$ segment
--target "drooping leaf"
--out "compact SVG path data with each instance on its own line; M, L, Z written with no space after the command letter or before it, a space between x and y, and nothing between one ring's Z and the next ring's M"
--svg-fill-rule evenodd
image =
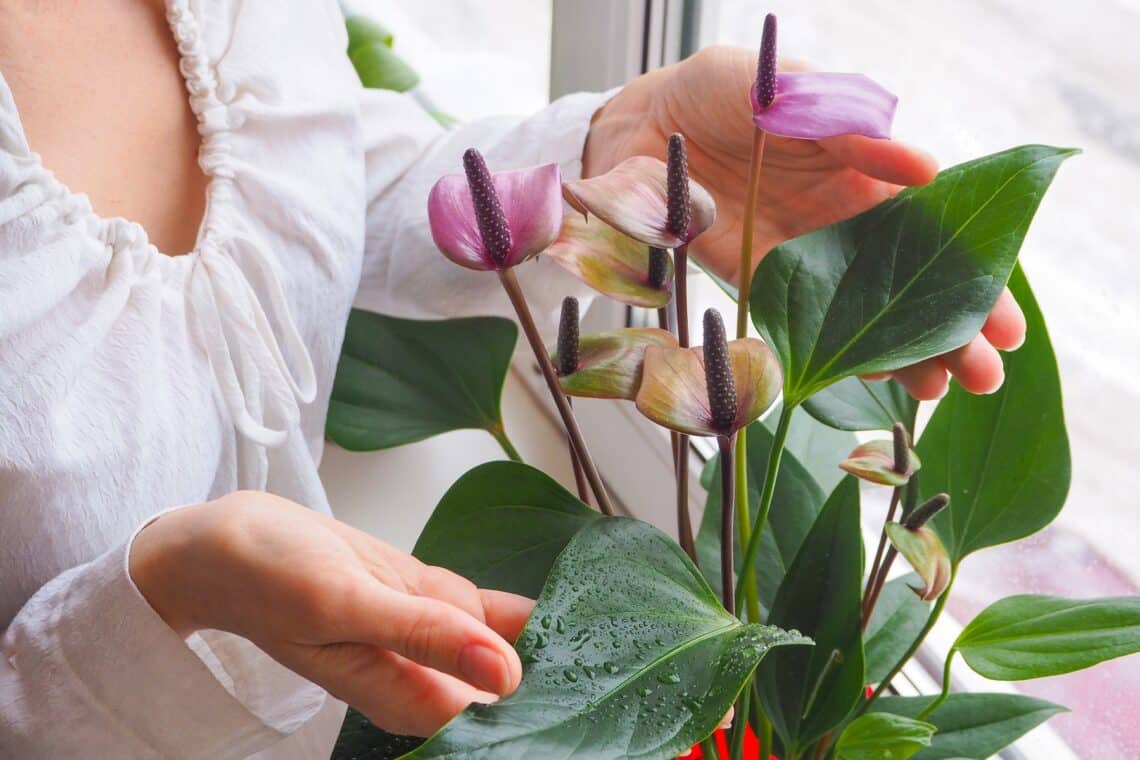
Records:
M761 606L769 608L783 578L815 521L825 499L825 494L791 452L785 451L780 464L772 506L759 552L756 570L758 594ZM709 494L696 539L696 547L701 570L714 589L721 589L720 554L720 526L721 490L719 477L710 480ZM753 423L748 429L749 509L754 521L758 508L768 460L773 442L773 434L761 423ZM743 555L737 539L734 555L738 567ZM719 473L719 453L710 463Z
M967 758L971 760L985 760L991 757L1052 716L1066 711L1066 708L1047 701L1016 694L994 693L951 693L948 699L924 719L938 727L930 746L914 756L914 760L950 760L954 758ZM910 717L917 716L935 697L883 697L871 707L872 715L881 712Z
M836 744L836 752L840 760L906 760L931 743L931 738L935 730L933 725L910 718L883 712L864 714L850 723L844 730Z
M996 680L1022 680L1062 674L1084 669L1104 661L1140 652L1140 597L1116 597L1072 599L1041 595L1018 595L1002 599L986 608L961 631L954 645L972 669L984 676Z
M522 685L511 695L491 705L473 705L408 757L481 759L673 757L716 729L755 666L771 647L808 642L802 637L767 626L744 625L721 608L719 600L676 543L650 525L626 518L606 518L591 523L574 537L559 558L517 646L525 667Z
M770 624L803 632L816 642L810 650L790 650L773 653L758 669L759 692L766 712L786 749L796 755L839 723L864 695L864 663L860 620L863 544L860 526L860 505L857 481L849 476L833 491L800 548L775 597L768 620Z
M1065 502L1070 480L1070 453L1065 427L1058 369L1043 317L1023 273L1018 268L1010 279L1010 288L1024 312L1028 326L1026 342L1019 350L1005 355L1005 383L997 393L986 396L970 395L955 384L937 408L916 447L925 464L920 483L924 497L946 491L951 505L933 520L955 564L975 550L1026 537L1052 522Z
M877 684L885 677L919 634L929 615L929 605L917 597L911 587L921 585L917 576L910 574L887 582L884 586L868 624L864 637L865 644L866 678L868 683Z
M424 528L412 553L424 563L445 567L467 578L481 587L513 592L534 598L538 596L557 556L579 530L602 517L541 471L520 463L501 461L483 464L467 472L445 493Z
M861 431L872 430L890 430L895 422L902 422L909 430L913 430L918 403L910 396L902 385L893 379L882 381L870 381L857 377L848 377L818 392L803 403L803 408L820 422L841 430Z
M1029 223L1059 164L1075 151L1042 146L1023 146L953 167L925 186L910 189L860 215L781 244L762 260L752 282L752 314L755 325L778 353L785 372L785 402L799 403L831 384L852 375L891 371L963 346L977 334L1010 275Z
M472 428L501 431L500 396L518 335L513 321L486 317L417 322L355 309L350 314L340 360L334 382L326 426L327 436L343 448L356 451L384 449L408 444L452 430Z

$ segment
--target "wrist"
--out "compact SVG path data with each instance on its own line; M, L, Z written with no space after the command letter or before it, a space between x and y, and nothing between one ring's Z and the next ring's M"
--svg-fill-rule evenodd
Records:
M195 505L175 510L162 515L145 526L136 535L130 547L128 566L131 579L146 601L165 623L183 638L204 627L192 605L193 594L186 593L192 585L191 572L196 567L194 546L201 531L197 526L203 505Z

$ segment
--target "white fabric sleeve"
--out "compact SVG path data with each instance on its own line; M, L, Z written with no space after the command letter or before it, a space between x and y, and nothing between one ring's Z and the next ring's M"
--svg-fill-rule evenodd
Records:
M155 613L130 578L128 568L130 541L88 563L64 572L41 588L11 621L0 642L0 756L30 760L67 757L178 758L241 758L277 743L318 711L327 697L318 687L287 692L287 700L267 682L254 689L265 698L236 693L206 665L204 641L197 634L184 641Z
M462 172L462 152L471 146L481 150L492 172L557 162L565 180L581 176L582 153L593 115L613 93L582 93L565 96L529 118L506 117L482 119L444 130L411 96L379 90L364 90L361 97L361 117L365 142L368 204L364 267L356 305L369 310L415 318L485 314L512 316L511 308L494 274L465 269L444 258L432 241L427 216L427 198L431 187L440 176ZM592 291L556 264L540 256L516 269L538 324L547 332L555 323L561 298L571 294L588 300Z

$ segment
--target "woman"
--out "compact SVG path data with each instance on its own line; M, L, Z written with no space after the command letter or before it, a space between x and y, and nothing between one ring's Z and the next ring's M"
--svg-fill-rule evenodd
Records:
M567 176L599 174L631 154L663 155L668 133L686 133L693 175L716 195L721 216L698 253L709 267L733 280L750 134L747 92L754 66L751 52L717 49L638 79L613 96L567 96L530 119L478 122L447 132L400 94L362 91L346 58L343 22L335 2L147 0L70 3L0 0L0 627L0 757L210 757L318 758L328 755L348 701L391 731L427 735L469 703L513 691L522 669L510 642L524 624L530 601L490 591L415 560L331 518L317 473L325 411L347 311L354 298L380 310L413 314L505 311L492 282L448 264L433 251L424 213L427 190L437 176L458 170L462 149L477 146L495 169L557 161ZM904 185L927 182L936 171L930 159L894 142L847 138L817 143L769 140L757 250L870 207ZM942 394L949 370L970 390L989 392L1002 382L998 349L1016 348L1025 329L1020 311L1006 295L977 339L961 350L898 373L901 382L922 399ZM543 262L523 268L529 292L547 309L577 285Z

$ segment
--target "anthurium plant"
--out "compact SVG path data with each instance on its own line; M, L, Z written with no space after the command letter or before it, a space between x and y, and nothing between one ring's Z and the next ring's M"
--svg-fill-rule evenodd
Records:
M1065 707L1011 693L952 693L948 669L955 658L989 679L1013 681L1066 673L1140 650L1140 599L1013 596L995 603L966 624L947 655L941 694L895 697L891 685L941 616L961 565L976 551L1029 536L1055 519L1067 495L1070 466L1058 371L1045 322L1016 258L1041 198L1072 150L1030 144L966 162L855 217L790 240L753 265L753 220L744 221L740 272L756 272L739 290L731 334L716 309L703 313L697 346L688 324L687 254L717 216L713 197L688 176L684 135L676 134L664 156L633 157L602 176L565 182L554 165L498 173L472 148L426 200L435 244L451 261L497 279L505 290L564 426L578 480L575 494L520 459L503 426L498 400L518 332L511 321L493 318L417 322L358 312L351 317L329 417L329 437L353 449L387 448L455 428L483 428L502 444L507 460L483 464L460 477L437 506L413 551L422 561L450 568L482 586L533 596L537 606L516 645L525 668L520 689L493 704L474 704L431 738L390 738L351 712L336 752L340 757L474 758L771 757L782 759L987 758ZM896 98L864 75L776 72L776 19L767 17L751 93L755 133L745 206L755 210L767 134L807 140L846 134L888 138ZM676 538L616 510L569 401L574 395L633 405L671 440L678 491ZM971 341L1007 284L1027 315L1028 339L1005 358L1005 385L987 397L952 388L919 431L917 405L894 380L868 380L943 354ZM546 255L610 299L657 311L659 326L580 334L578 302L565 300L557 344L545 346L513 268ZM707 502L695 533L686 499L693 435L715 440L719 453L705 466ZM889 509L866 546L861 502L878 489ZM835 429L842 448L790 446L804 430ZM634 517L645 505L623 504Z

